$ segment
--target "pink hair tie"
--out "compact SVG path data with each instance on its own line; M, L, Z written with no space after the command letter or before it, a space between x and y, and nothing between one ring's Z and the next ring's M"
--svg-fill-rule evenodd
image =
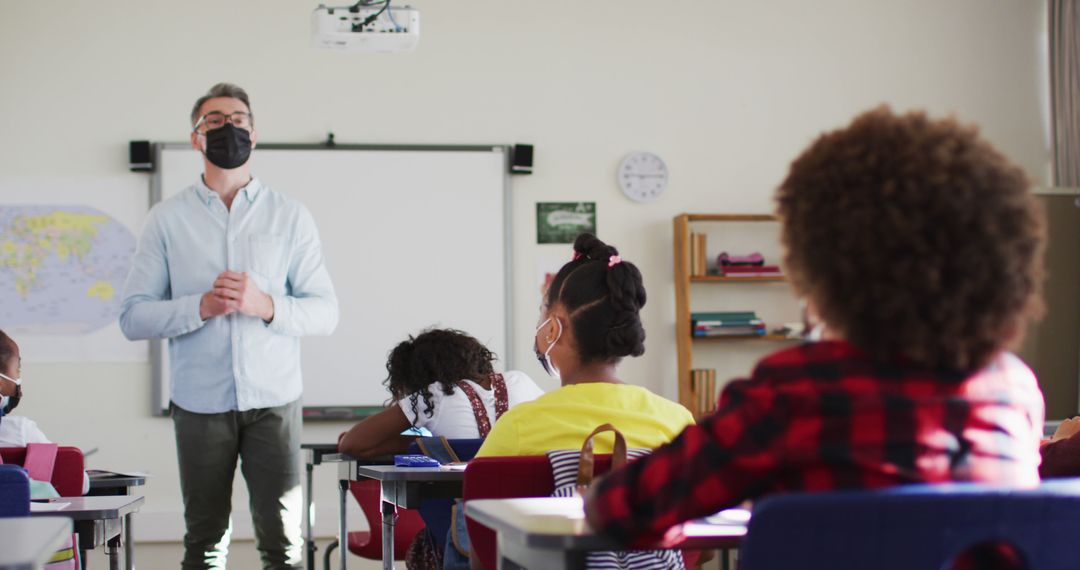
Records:
M622 262L622 258L618 255L613 255L609 257L608 266L609 269Z

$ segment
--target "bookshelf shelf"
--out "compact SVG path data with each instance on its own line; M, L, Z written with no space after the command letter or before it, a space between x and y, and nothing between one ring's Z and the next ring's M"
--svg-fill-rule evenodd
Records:
M756 222L760 221L771 222L779 221L774 215L758 214L682 214L689 222L704 221L727 222L736 222L740 221L747 222Z
M690 276L690 282L695 283L728 283L751 282L787 282L786 276L759 276L737 277L710 275L705 276Z
M685 213L674 217L674 264L676 311L676 328L679 401L699 418L708 411L703 402L708 402L710 395L714 401L716 394L704 395L696 390L692 378L694 346L730 343L737 345L741 342L794 342L798 340L779 334L697 337L691 335L691 284L698 283L721 284L774 283L787 283L787 276L751 276L693 275L691 223L727 223L732 222L775 223L779 221L775 216L762 214L731 214ZM698 272L703 272L699 262Z
M691 335L692 341L735 341L739 340L762 341L798 341L801 339L789 337L781 334L765 334L763 335L735 335L713 336L695 336Z

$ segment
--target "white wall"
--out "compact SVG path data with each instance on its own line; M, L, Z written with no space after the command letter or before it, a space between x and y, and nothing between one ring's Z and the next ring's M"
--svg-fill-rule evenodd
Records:
M622 367L624 379L675 397L674 310L671 251L671 217L680 212L764 212L788 162L821 130L842 125L856 112L885 101L898 109L925 108L981 124L990 139L1041 180L1047 164L1037 57L1045 26L1040 2L802 0L646 2L642 0L548 1L499 0L415 1L422 13L422 40L415 54L368 56L315 52L308 47L309 14L317 3L292 0L39 2L30 0L0 2L0 174L96 178L124 174L128 139L185 140L190 105L210 84L227 79L249 89L263 142L317 142L333 129L338 141L362 143L535 143L535 176L514 178L516 362L536 378L544 378L530 351L537 304L538 266L569 258L569 248L535 244L535 201L591 201L598 203L600 234L641 267L651 299L643 314L649 334L647 355ZM88 461L92 467L140 467L154 471L140 537L162 539L181 529L171 424L148 415L149 369L141 364L49 365L25 361L28 396L20 411L35 418L58 441L102 449ZM637 205L620 196L613 174L619 158L632 150L649 150L665 157L672 173L670 191L655 204ZM721 378L744 373L761 349L741 348L715 357ZM333 470L325 469L318 488L323 523L332 523ZM307 441L331 440L343 425L309 429ZM303 187L281 189L303 198Z

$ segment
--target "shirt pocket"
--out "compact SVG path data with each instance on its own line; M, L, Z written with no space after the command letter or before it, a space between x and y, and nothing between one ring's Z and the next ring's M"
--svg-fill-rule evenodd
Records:
M248 237L248 252L249 266L252 272L256 273L267 281L270 286L276 289L279 282L283 288L285 275L287 271L286 240L281 236L273 234L254 234Z

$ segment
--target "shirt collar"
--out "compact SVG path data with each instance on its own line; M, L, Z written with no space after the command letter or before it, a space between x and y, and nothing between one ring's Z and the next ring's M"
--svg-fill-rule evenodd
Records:
M254 201L262 188L261 182L257 178L253 177L248 184L241 188L238 192L239 195L243 195L250 203ZM205 183L201 174L195 186L197 191L204 202L209 205L217 194L214 190L210 189Z

